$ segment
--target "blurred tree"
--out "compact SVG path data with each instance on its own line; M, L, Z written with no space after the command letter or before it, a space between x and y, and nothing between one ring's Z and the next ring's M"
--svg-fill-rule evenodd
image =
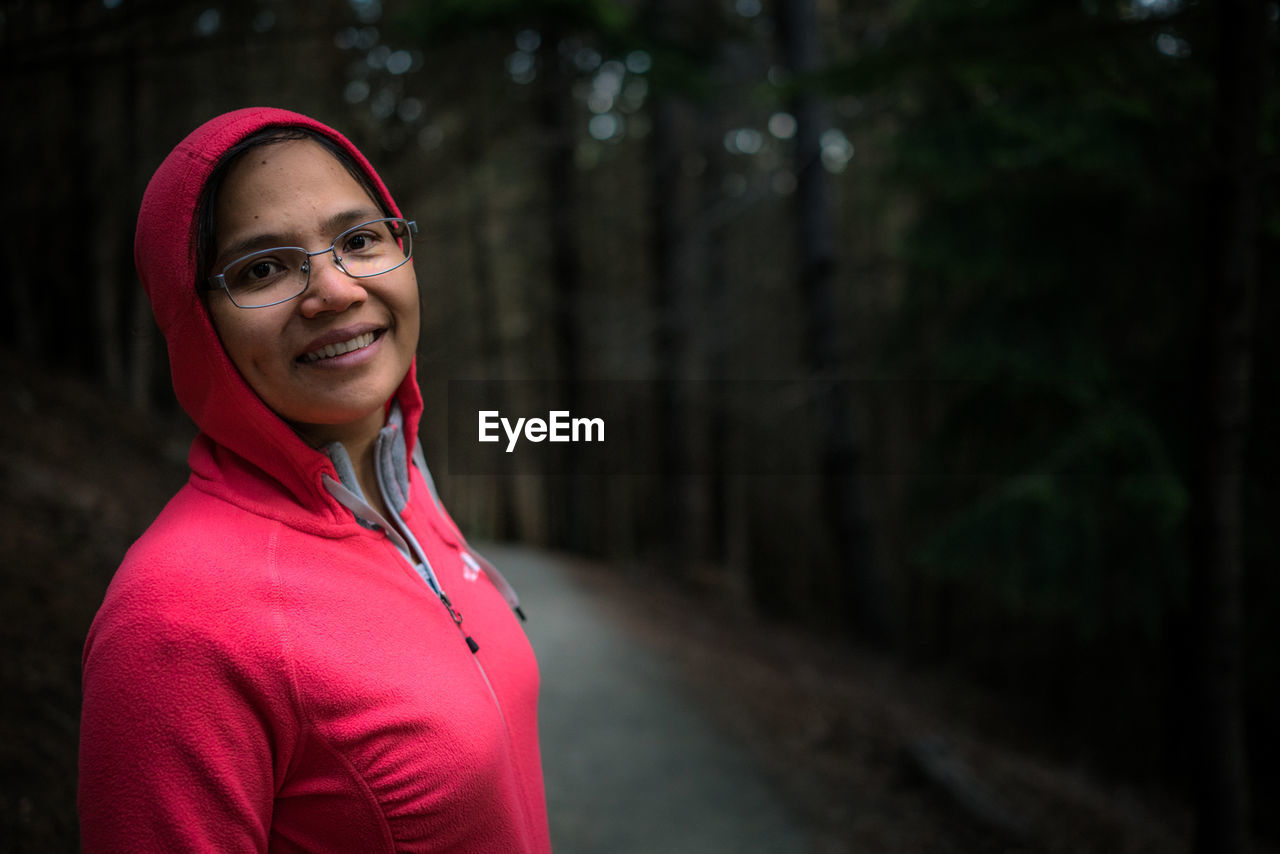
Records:
M1211 225L1204 323L1204 370L1196 405L1200 423L1193 462L1194 497L1192 521L1191 590L1197 636L1196 684L1198 704L1196 786L1199 811L1195 851L1238 853L1249 849L1249 789L1242 702L1243 473L1246 465L1245 440L1249 427L1253 332L1258 272L1262 122L1267 68L1265 4L1257 0L1222 0L1216 5L1215 104L1209 214Z
M1216 453L1218 472L1238 472L1246 337L1201 338L1202 283L1228 261L1240 268L1253 198L1239 189L1246 164L1215 153L1210 130L1215 74L1208 58L1250 52L1215 49L1214 25L1199 4L1178 2L1086 3L1068 7L1013 0L977 5L956 0L918 2L883 46L828 75L838 91L896 91L902 122L894 181L917 205L902 255L910 282L890 360L901 375L930 380L910 384L934 413L932 445L915 468L934 477L918 478L914 513L920 571L912 576L913 623L942 650L1045 700L1073 741L1112 763L1178 765L1188 661L1180 654L1181 619L1189 600L1185 535L1192 496L1230 512L1229 494L1206 489L1190 476L1201 453ZM1194 441L1186 395L1204 363L1232 380L1209 412L1231 411L1208 444ZM1205 242L1206 220L1228 222L1238 241L1230 255ZM1231 598L1230 535L1209 565L1227 601ZM1219 669L1231 641L1229 610L1216 617ZM1244 272L1238 272L1224 304L1244 313ZM1100 693L1130 710L1120 721L1096 700ZM1211 201L1213 184L1235 188L1235 201ZM1222 91L1264 79L1255 68ZM1254 4L1256 32L1275 35ZM1218 161L1237 171L1214 178Z
M791 111L796 123L794 152L797 187L795 206L799 292L805 308L805 362L819 390L815 405L823 484L822 500L836 563L832 575L841 609L851 616L853 632L865 640L880 643L889 639L891 621L889 603L872 558L873 552L863 501L859 454L849 402L850 384L841 381L848 368L835 301L836 273L835 229L829 175L823 164L822 137L829 129L826 110L810 79L821 66L819 14L815 0L779 0L777 19L781 52L796 87Z
M708 207L705 188L705 138L718 140L723 130L715 123L711 78L722 65L725 45L744 36L728 23L718 0L679 3L669 0L649 0L639 33L654 60L648 110L652 118L647 152L650 181L648 212L652 265L654 333L652 341L656 404L658 470L664 477L662 560L672 576L687 577L690 565L704 556L709 538L704 510L710 501L704 480L693 475L713 427L695 416L694 380L698 373L697 352L706 339L722 334L719 313L699 326L703 280L709 271L698 263L712 251L710 230L701 222Z
M689 349L689 296L694 285L689 253L692 198L682 169L694 146L691 111L685 94L673 86L677 76L664 68L664 63L686 52L694 42L687 30L689 11L703 4L679 4L670 0L649 0L645 10L646 25L655 40L659 79L665 82L651 92L650 111L653 118L649 149L652 184L649 201L655 330L653 343L659 471L663 476L669 498L662 502L664 539L661 558L669 575L683 576L688 558L692 508L687 486L691 451L686 396L682 389Z
M901 351L910 369L941 379L951 407L929 470L996 475L993 491L964 524L998 526L972 532L977 552L956 551L953 538L935 539L926 553L932 566L970 573L994 572L993 587L1052 609L1063 606L1062 591L1082 589L1073 573L1090 566L1103 575L1130 576L1138 569L1121 543L1135 534L1111 524L1110 494L1119 496L1155 543L1173 537L1184 500L1166 448L1184 437L1166 434L1152 423L1162 412L1133 404L1132 394L1160 397L1159 379L1187 357L1179 352L1196 265L1191 244L1167 244L1168 235L1194 230L1194 219L1170 201L1197 192L1197 177L1185 168L1200 158L1205 134L1178 115L1188 99L1203 99L1204 85L1196 70L1151 48L1151 22L1119 19L1118 12L1063 12L1016 1L994 5L981 17L951 2L921 4L907 36L922 50L937 49L915 67L922 74L902 143L902 177L918 191L922 208L906 252L913 279L906 317L914 352ZM1015 518L1024 511L1063 526L1043 531L1044 557L1001 547L1009 534L1031 533ZM1129 607L1096 599L1098 587L1071 612L1080 630L1095 624L1096 609ZM1048 495L1033 489L1005 489L1008 475L1047 476ZM1114 493L1115 476L1151 477L1146 487ZM1063 478L1093 476L1077 494ZM1034 508L1043 498L1056 508L1047 518ZM1132 334L1136 314L1144 316L1143 335ZM1162 595L1159 589L1136 588L1137 596ZM996 30L1005 33L996 45L986 35Z
M466 177L467 187L463 204L466 215L472 285L478 318L476 325L482 378L503 377L505 370L499 319L503 313L494 259L495 249L489 237L493 187L491 172L486 163L492 127L497 117L491 111L485 111L462 131L461 160ZM514 498L509 478L501 478L494 484L497 524L493 533L503 539L515 539L517 535ZM503 412L505 404L500 391L493 399L496 409Z

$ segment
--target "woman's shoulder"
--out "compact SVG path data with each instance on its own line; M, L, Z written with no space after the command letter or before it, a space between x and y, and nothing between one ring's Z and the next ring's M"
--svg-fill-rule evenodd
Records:
M127 552L122 568L183 565L194 571L215 564L223 570L219 575L226 581L225 570L235 565L261 564L253 558L260 553L277 528L278 523L199 490L188 484L175 495Z
M238 531L227 526L233 515L219 509L216 503L180 492L125 555L89 628L83 652L83 681L87 714L114 719L129 713L120 710L134 706L147 710L146 726L178 732L188 725L193 704L222 713L255 702L283 710L276 718L287 719L292 695L291 669L268 570L249 556L256 543L268 535L241 520Z
M263 559L278 523L250 514L188 486L182 489L127 551L108 588L98 619L111 617L137 621L199 625L236 608L244 609L269 596L269 568Z

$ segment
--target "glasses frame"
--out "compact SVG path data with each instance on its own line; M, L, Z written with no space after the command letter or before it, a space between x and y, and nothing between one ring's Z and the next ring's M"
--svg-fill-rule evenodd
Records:
M309 287L311 267L310 260L314 256L332 253L336 268L350 277L357 279L376 277L396 270L412 259L413 253L412 235L419 233L416 221L398 217L381 217L360 223L344 230L336 236L329 246L321 250L311 251L295 246L280 246L256 250L239 257L227 264L220 273L210 277L205 284L206 290L224 290L233 305L244 310L270 307L294 300L303 295ZM258 305L241 305L236 300L225 280L226 273L233 267L251 257L283 250L300 252L305 256L301 270L307 275L303 285L298 292L286 298ZM406 230L405 239L409 239L409 250L403 259L391 267L373 274L357 274L350 271L344 266L342 258L337 251L337 244L350 234L371 225L384 222L402 224Z

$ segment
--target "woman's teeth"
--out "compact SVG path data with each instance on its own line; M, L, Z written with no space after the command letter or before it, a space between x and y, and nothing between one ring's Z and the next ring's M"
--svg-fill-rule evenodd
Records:
M331 344L309 353L304 354L302 358L303 362L313 362L327 358L331 358L366 347L373 343L376 336L372 331L358 336L345 342Z

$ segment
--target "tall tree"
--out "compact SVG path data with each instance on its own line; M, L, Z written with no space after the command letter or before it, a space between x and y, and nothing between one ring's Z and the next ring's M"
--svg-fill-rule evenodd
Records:
M671 0L649 0L646 10L647 28L652 35L658 65L653 76L658 80L649 98L652 125L647 153L652 177L648 209L651 260L653 267L653 362L655 369L655 411L658 466L665 500L661 501L663 538L661 560L669 574L682 575L692 550L694 516L690 470L692 433L684 381L688 378L691 323L691 295L695 284L691 260L692 224L697 198L683 167L694 151L694 121L687 92L693 88L687 69L665 67L669 65L688 66L697 39L691 19L703 4L681 4Z
M839 600L854 622L854 633L869 641L880 642L888 640L890 621L887 598L876 570L862 495L859 450L853 431L848 382L844 382L846 349L837 320L835 293L837 277L830 179L821 156L821 137L828 128L828 113L818 93L812 87L812 77L820 68L820 31L816 0L779 0L778 27L781 51L796 88L792 106L795 123L796 220L800 291L806 319L807 364L818 391L816 402L819 447L823 466L823 502L837 561Z
M489 238L491 209L492 181L485 155L492 123L483 115L466 131L461 156L469 188L464 201L473 289L477 314L476 320L481 376L487 379L504 377L503 354L499 319L502 315L492 242ZM502 539L513 539L515 534L514 499L511 481L506 477L493 480L491 495L496 522L494 533ZM507 405L502 390L498 385L493 402L500 412Z
M580 244L581 221L577 203L575 156L578 135L577 106L572 96L572 75L567 66L569 62L561 47L568 32L557 16L548 16L537 22L542 41L538 49L538 116L541 134L548 243L551 259L552 346L555 381L559 389L558 402L569 412L579 411L582 370L582 356L580 318L583 287L583 270ZM582 486L575 467L576 457L572 454L561 455L565 469L545 481L552 540L558 545L579 549L585 543Z
M1198 637L1196 685L1198 704L1196 789L1199 815L1194 849L1201 854L1237 854L1248 849L1249 803L1242 701L1242 476L1249 415L1255 294L1257 289L1261 167L1260 141L1265 73L1265 4L1259 0L1221 0L1216 5L1216 105L1211 196L1212 237L1206 311L1206 369L1197 409L1204 421L1198 439L1193 501L1192 600Z

